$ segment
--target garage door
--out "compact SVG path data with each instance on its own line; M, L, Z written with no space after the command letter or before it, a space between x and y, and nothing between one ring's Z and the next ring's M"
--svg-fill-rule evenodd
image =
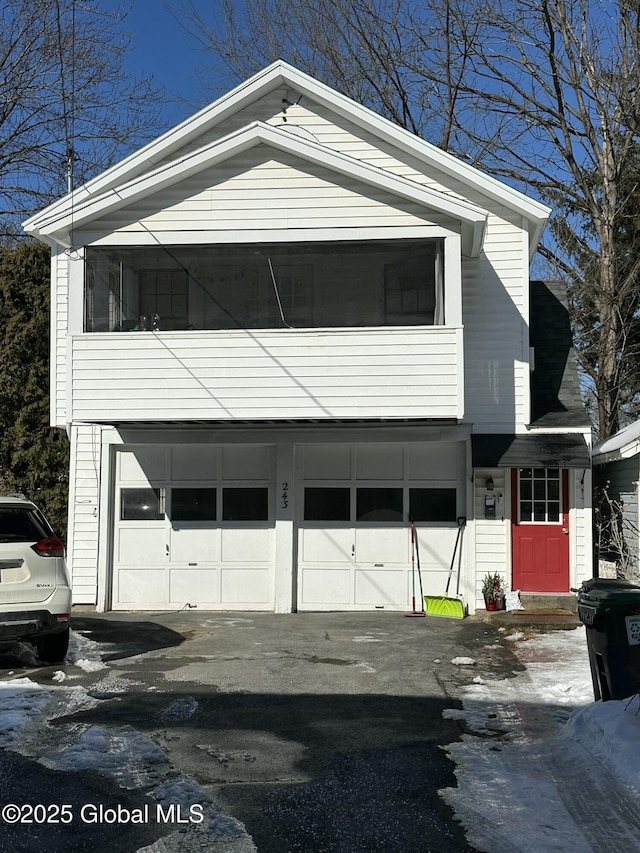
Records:
M112 609L179 609L190 605L205 609L273 609L274 594L273 447L156 446L152 447L125 447L116 452L112 602Z
M456 518L464 513L464 447L457 444L315 446L303 448L300 453L300 485L297 505L298 527L298 608L302 610L332 609L351 610L379 608L401 610L410 607L413 592L412 549L409 519L414 518L417 527L420 564L425 595L443 593L457 531Z

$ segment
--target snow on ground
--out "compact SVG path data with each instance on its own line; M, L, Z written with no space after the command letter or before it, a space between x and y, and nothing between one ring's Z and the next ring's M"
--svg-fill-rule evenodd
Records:
M638 849L640 820L636 817L640 800L640 699L594 703L584 627L571 631L554 631L526 641L522 635L513 640L513 649L527 669L509 680L472 679L462 693L463 710L451 709L443 713L448 718L464 720L471 733L464 734L461 741L448 746L448 752L456 765L457 787L440 791L443 798L453 807L473 846L489 853L564 851L587 853L601 849Z

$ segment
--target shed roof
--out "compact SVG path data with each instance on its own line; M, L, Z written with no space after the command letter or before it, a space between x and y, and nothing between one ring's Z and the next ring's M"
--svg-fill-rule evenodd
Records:
M541 433L528 435L498 434L472 435L472 464L474 468L483 467L502 467L579 468L590 468L590 456L584 436L579 434L547 434Z

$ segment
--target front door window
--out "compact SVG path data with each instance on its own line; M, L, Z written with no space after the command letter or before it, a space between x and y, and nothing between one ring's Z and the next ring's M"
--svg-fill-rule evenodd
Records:
M519 473L519 523L558 523L560 519L561 497L561 485L560 468L520 468Z

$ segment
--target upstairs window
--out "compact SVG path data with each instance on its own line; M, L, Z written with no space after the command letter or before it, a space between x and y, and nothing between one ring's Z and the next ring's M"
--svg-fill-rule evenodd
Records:
M433 325L444 324L443 240L407 240L397 241L220 246L87 248L86 255L85 296L85 332L109 332L308 328L332 328Z

